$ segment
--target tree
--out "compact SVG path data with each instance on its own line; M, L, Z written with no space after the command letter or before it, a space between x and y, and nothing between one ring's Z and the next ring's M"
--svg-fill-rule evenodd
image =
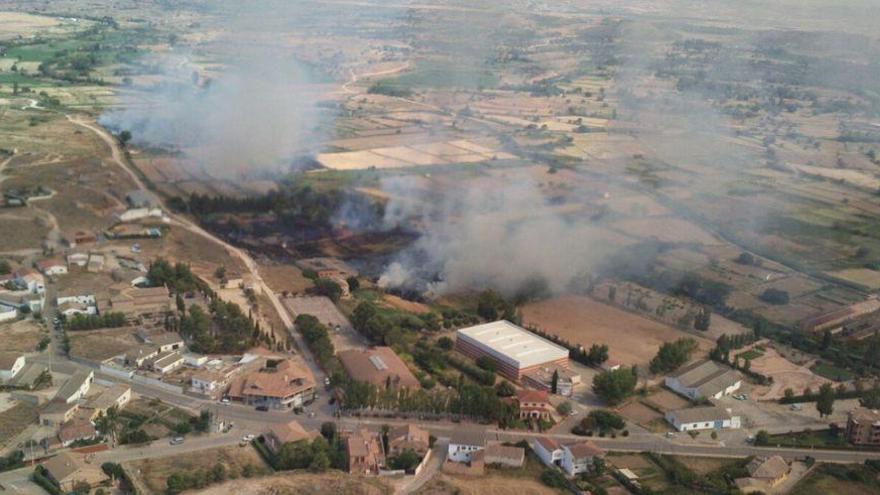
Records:
M411 449L406 449L398 455L389 459L388 464L391 469L398 470L412 471L421 461L421 457Z
M132 138L132 135L130 131L128 130L122 130L119 135L119 139L120 143L125 147Z
M784 395L785 399L789 400L793 398L795 394L793 389L791 388L786 388L784 391Z
M761 445L768 445L770 442L770 437L769 433L765 430L759 430L755 437L755 444L760 446Z
M587 358L590 364L597 366L603 363L608 360L609 356L609 347L605 344L593 344L590 348L587 354Z
M221 265L215 270L214 275L215 278L222 281L226 279L227 271L225 266Z
M326 296L334 302L338 302L343 293L341 286L336 282L329 279L320 278L314 281L315 287L315 292L320 295Z
M558 370L554 370L551 381L551 393L555 394L558 393L559 374Z
M566 401L558 405L556 409L559 414L563 416L567 416L570 415L573 409L571 403Z
M487 290L481 293L478 299L477 313L482 319L493 321L498 318L498 307L503 300L500 296L493 291Z
M505 380L501 382L496 385L496 395L500 397L509 397L513 396L516 392L516 390L511 383Z
M497 367L495 361L491 358L487 356L480 356L475 361L478 367L482 368L484 370L495 373Z
M772 288L768 288L760 295L760 299L763 301L773 305L785 305L789 303L789 293L786 291Z
M592 388L595 393L608 404L615 405L621 402L632 394L637 383L637 376L634 369L628 368L619 368L615 370L602 372L594 377Z
M652 373L660 373L672 371L676 369L687 362L693 352L697 348L697 344L695 340L691 338L685 337L672 342L663 343L658 351L657 355L651 360L649 368Z
M360 285L359 281L357 277L351 276L346 279L347 284L349 288L349 291L353 293L353 292L357 291L360 287Z
M452 350L454 346L454 341L450 338L446 336L438 338L437 343L438 347L443 350L448 351Z
M11 271L11 267L10 263L6 260L0 260L0 275L2 275L9 274Z
M697 315L694 320L694 329L702 331L706 331L710 328L711 318L711 310L707 306L703 306L700 311Z
M816 404L816 408L820 415L823 418L832 414L833 410L833 406L835 399L835 393L831 383L825 383L820 388Z
M825 350L829 349L831 346L833 341L833 337L830 329L826 329L823 334L823 338L821 346L822 349Z

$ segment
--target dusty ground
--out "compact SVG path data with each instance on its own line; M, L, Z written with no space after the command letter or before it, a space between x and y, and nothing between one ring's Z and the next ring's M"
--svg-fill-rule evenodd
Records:
M383 296L383 301L394 308L413 313L420 314L430 312L430 307L424 304L412 301L408 301L394 295L387 294Z
M304 277L300 269L293 265L275 264L260 264L260 272L263 279L275 292L280 293L286 291L291 294L300 294L305 292L305 290L313 286L312 281Z
M36 350L37 346L43 335L42 328L31 320L23 320L6 324L0 324L0 350L4 351L27 352L32 352Z
M139 343L133 332L133 328L123 328L121 329L86 331L74 331L68 332L71 348L70 352L74 356L94 361L103 361L125 352Z
M497 475L491 475L480 477L455 477L443 474L429 483L418 492L419 495L480 495L492 493L511 495L554 495L559 493L537 481L515 477L505 477Z
M210 487L193 493L205 495L379 495L391 494L391 489L376 478L360 478L339 472L329 472L321 474L309 474L304 472L279 474L269 477L250 479L241 479Z
M686 407L690 404L689 401L669 390L665 389L659 389L658 391L651 394L647 397L644 400L653 404L665 411L678 409Z
M579 343L587 347L594 343L604 343L610 346L610 359L620 362L625 365L644 365L653 358L661 344L686 336L695 338L698 342L700 349L706 353L714 344L708 340L696 337L671 327L627 312L582 296L565 296L557 298L525 305L522 309L524 323L555 334L573 343Z
M799 366L784 358L773 347L767 347L763 355L751 361L751 370L772 377L774 383L769 387L756 387L754 391L756 400L774 400L783 397L785 388L791 388L797 393L803 392L804 388L810 388L815 392L823 384L830 381L811 372L808 366Z
M333 303L329 298L321 297L299 297L287 298L282 301L294 316L301 314L309 314L316 317L330 328L330 336L337 351L352 349L362 349L369 345L364 337L354 330L351 324L345 316Z
M190 472L201 469L210 469L218 463L225 466L228 474L233 472L239 476L242 468L249 464L254 465L258 472L267 473L268 469L259 454L250 446L244 447L232 446L208 450L199 451L198 455L186 454L168 457L141 460L130 463L131 468L128 472L133 473L139 483L143 484L151 493L163 493L166 488L166 479L175 472L180 471Z
M18 402L16 405L0 413L0 444L15 438L20 433L25 430L28 426L36 421L38 416L36 407L30 404L23 402Z

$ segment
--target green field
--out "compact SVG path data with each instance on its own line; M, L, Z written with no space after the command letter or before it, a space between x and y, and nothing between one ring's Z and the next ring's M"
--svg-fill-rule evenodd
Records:
M848 381L854 378L854 374L846 370L827 363L820 362L812 367L811 370L818 375L834 381Z

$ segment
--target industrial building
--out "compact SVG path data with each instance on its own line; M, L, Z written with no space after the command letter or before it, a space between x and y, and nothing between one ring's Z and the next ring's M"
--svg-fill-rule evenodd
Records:
M527 374L544 367L555 365L564 367L568 367L569 351L565 348L536 335L508 321L502 320L463 329L457 331L456 350L472 358L489 357L495 364L499 373L511 380L518 382Z

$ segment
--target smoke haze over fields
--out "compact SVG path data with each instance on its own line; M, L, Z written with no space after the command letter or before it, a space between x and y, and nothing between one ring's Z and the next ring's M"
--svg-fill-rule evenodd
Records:
M307 81L304 71L290 55L261 53L257 56L231 62L219 78L200 84L171 84L158 87L153 91L154 103L147 107L128 105L126 109L105 114L101 119L101 124L113 129L130 129L136 144L181 150L212 176L228 178L259 172L286 172L294 155L306 145L307 132L318 123L317 98L301 89ZM189 73L193 69L186 67L172 70Z

